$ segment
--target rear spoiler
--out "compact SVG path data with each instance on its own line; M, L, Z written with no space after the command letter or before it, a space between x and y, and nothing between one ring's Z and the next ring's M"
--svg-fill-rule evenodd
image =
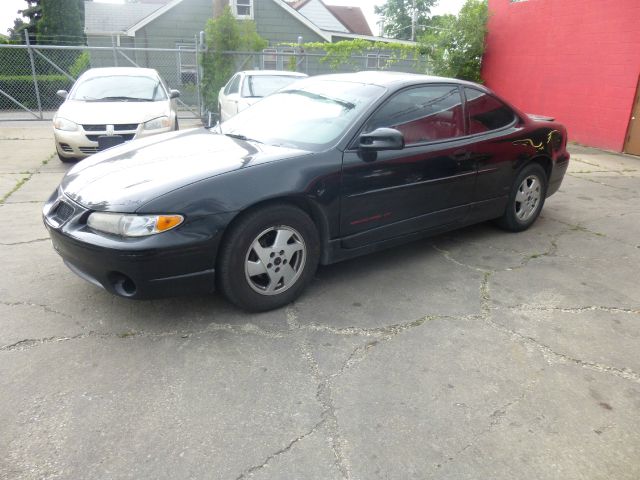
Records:
M542 115L534 114L527 113L526 115L533 120L538 121L546 121L550 122L555 121L555 118L553 117L546 116Z

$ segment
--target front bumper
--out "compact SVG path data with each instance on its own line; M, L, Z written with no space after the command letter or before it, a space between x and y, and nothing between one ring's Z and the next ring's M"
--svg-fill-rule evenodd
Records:
M77 131L69 131L59 130L54 128L54 135L57 152L64 157L75 158L83 158L100 151L97 139L98 136L107 135L107 130L85 130L83 126L79 125ZM122 135L126 142L133 140L167 132L172 131L172 126L153 130L144 130L141 124L132 129L116 130L111 133L115 135Z
M73 272L89 282L119 296L138 299L163 297L197 293L210 293L215 289L215 260L222 228L216 215L194 219L186 219L184 224L174 230L151 236L132 239L97 233L86 226L86 220L91 212L56 192L46 204L43 210L43 219L55 249ZM59 215L61 202L66 205L64 219ZM70 206L74 211L66 217Z

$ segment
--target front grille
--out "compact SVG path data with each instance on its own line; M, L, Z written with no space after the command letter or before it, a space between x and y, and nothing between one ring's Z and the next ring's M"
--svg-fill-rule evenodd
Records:
M72 216L74 212L74 208L70 205L63 201L59 201L58 205L54 208L51 214L51 218L59 224L62 224Z
M122 136L125 141L128 141L133 139L135 135L134 133L129 133L127 134L120 134L118 135ZM104 135L95 135L91 134L93 135L86 135L87 139L93 142L98 142L98 138Z
M82 153L89 154L94 154L98 152L99 151L98 147L79 147L79 148Z
M104 124L97 124L93 125L82 125L84 130L87 131L99 131L106 132L106 125Z
M61 143L59 144L61 148L64 152L73 152L72 148L67 144L65 143Z
M88 124L86 125L82 125L84 130L88 132L106 132L107 126L106 124ZM113 124L114 131L135 131L138 127L138 123L134 123L130 124Z
M120 131L135 130L138 128L138 124L118 124L114 125L114 131Z

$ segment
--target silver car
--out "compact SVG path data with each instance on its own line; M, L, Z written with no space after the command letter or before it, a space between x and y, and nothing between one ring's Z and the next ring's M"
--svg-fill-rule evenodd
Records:
M69 92L61 90L56 93L66 99L53 118L54 136L57 153L61 161L68 162L83 158L106 148L134 139L178 129L176 99L181 93L176 90L169 90L155 69L115 67L90 69L80 76Z

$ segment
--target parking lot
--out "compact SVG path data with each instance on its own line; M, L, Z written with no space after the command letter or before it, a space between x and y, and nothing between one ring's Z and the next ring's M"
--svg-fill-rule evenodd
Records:
M294 305L264 314L246 314L216 296L133 301L115 297L74 276L54 251L40 217L41 206L68 168L55 157L49 122L6 122L0 125L0 205L2 268L0 279L0 479L248 479L638 479L640 474L640 159L572 145L572 162L560 192L549 198L539 220L529 231L510 235L487 223L320 269L313 284Z

